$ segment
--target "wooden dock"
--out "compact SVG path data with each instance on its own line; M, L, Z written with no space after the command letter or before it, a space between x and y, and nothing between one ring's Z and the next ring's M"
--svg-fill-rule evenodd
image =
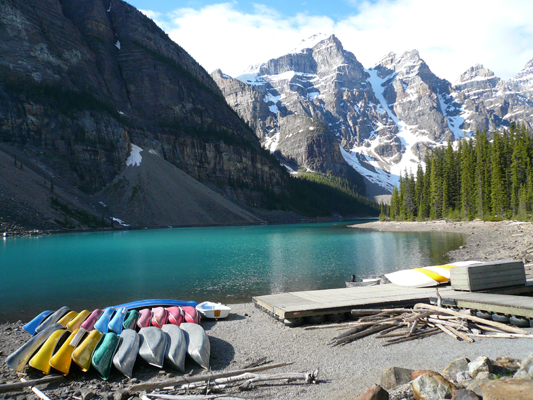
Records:
M430 303L430 299L436 297L436 287L426 288L415 288L398 286L393 284L385 285L293 292L267 295L254 297L253 301L256 306L280 320L292 320L303 317L332 316L351 312L351 309L401 307L411 306L417 303ZM450 285L439 286L438 291L442 298L461 308L473 308L479 310L502 313L533 318L533 297L521 296L516 295L533 295L533 276L529 275L526 285L497 289L482 293L478 292L461 292L453 290Z

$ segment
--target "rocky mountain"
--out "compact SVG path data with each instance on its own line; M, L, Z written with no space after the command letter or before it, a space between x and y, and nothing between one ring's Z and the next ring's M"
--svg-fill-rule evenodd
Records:
M336 175L343 175L343 159L365 178L369 196L390 192L400 175L410 170L414 172L428 150L483 129L491 131L519 122L533 127L533 60L513 79L505 81L498 78L489 70L479 65L473 67L460 76L455 84L438 78L415 50L401 54L389 53L373 68L365 69L352 52L346 51L336 36L315 35L290 53L250 68L234 79L219 70L211 73L228 103L254 130L264 147L275 153L293 170L315 170ZM317 127L321 135L321 147L309 146L310 141L317 143Z
M243 209L271 209L279 207L280 198L287 208L295 210L291 178L275 157L263 149L253 132L226 103L217 85L201 66L149 19L122 0L2 0L0 4L0 154L12 168L13 179L0 181L0 203L9 206L0 212L0 218L45 229L95 227L83 221L78 212L87 214L107 226L119 219L125 224L148 226L160 225L238 223L259 221ZM20 208L28 187L19 186L22 170L34 173L46 194ZM126 163L136 146L145 152L146 167L130 170ZM189 204L204 204L191 214ZM239 205L229 206L228 200Z

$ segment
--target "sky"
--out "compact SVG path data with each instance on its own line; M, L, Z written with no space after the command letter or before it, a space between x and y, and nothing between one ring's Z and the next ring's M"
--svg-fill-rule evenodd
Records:
M372 68L389 52L401 53L417 49L423 59L437 76L454 83L459 75L475 64L481 64L490 69L500 78L508 79L516 75L533 56L533 0L289 0L227 1L205 0L125 0L152 19L177 43L183 48L210 73L219 68L228 75L237 76L248 67L288 53L304 39L318 33L337 35L346 50L352 52L365 68Z

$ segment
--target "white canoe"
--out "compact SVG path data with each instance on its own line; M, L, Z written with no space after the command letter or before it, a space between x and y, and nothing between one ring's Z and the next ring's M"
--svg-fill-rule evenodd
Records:
M225 318L230 314L231 308L227 306L220 303L216 303L207 301L201 303L196 306L196 310L201 313L203 317L215 319Z
M187 354L197 363L202 367L209 370L210 348L210 343L204 329L200 325L192 323L183 323L179 326L184 333L187 345Z
M430 266L397 271L385 275L386 278L389 279L391 283L401 286L416 287L429 287L450 282L450 269L459 266L465 266L479 264L479 261L465 261L463 262L458 262L442 265Z

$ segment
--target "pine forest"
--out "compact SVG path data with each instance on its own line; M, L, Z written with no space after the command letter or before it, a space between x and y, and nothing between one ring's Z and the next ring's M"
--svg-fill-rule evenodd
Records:
M436 219L469 220L475 219L490 220L511 219L530 220L533 209L533 140L529 131L524 126L511 124L508 130L489 134L485 131L476 133L473 137L465 137L454 146L450 141L447 146L438 148L427 153L425 170L419 165L415 176L413 172L406 172L400 179L399 186L393 189L390 206L382 205L380 219L389 218L395 220L431 220Z

